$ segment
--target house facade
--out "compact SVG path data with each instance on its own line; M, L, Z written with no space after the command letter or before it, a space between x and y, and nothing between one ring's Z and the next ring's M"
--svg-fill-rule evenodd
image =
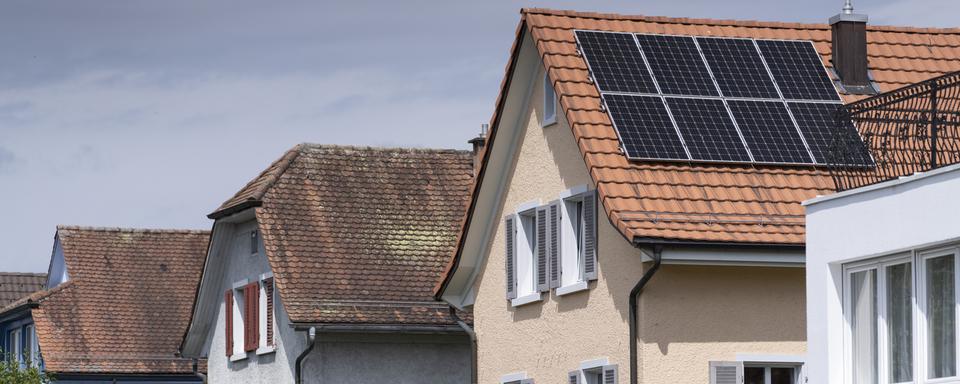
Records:
M179 357L176 350L186 328L200 276L203 255L206 250L209 231L102 228L61 226L57 228L50 265L51 272L45 280L45 288L0 309L0 327L5 329L4 348L24 365L30 364L43 370L59 383L124 383L135 382L168 383L201 382L206 361Z
M472 155L466 151L363 148L300 144L287 153L209 216L215 221L211 243L189 330L182 346L182 355L208 359L209 383L316 383L343 382L366 383L461 383L470 381L471 343L467 332L470 315L453 311L450 306L432 297L432 288L453 248L473 175Z
M953 165L916 175L851 190L807 201L808 243L807 269L809 361L808 370L811 382L878 383L916 382L953 382L960 377L957 364L957 264L960 260L960 229L951 223L960 206L955 197L960 189L960 166Z
M806 379L807 337L804 262L805 242L803 200L833 192L834 182L823 169L811 167L632 160L626 157L608 105L598 91L598 82L628 82L628 78L598 78L597 68L589 68L575 31L596 31L632 34L812 41L844 101L856 100L864 89L843 82L830 60L832 46L830 25L678 19L527 9L522 16L456 254L434 292L455 307L472 310L478 342L478 382L515 383L624 383L628 382L799 383ZM938 74L912 54L892 50L908 39L937 39L948 35L947 31L876 27L867 27L872 78L868 88L882 91ZM898 64L932 71L929 75L904 71L884 58L894 54Z

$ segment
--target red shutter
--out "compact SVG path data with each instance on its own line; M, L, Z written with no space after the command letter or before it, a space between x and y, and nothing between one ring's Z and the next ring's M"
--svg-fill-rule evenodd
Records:
M226 356L231 357L233 350L233 299L233 290L227 290L224 295L225 321L225 334L226 346L225 350Z
M274 317L273 312L274 302L273 293L274 289L273 286L274 282L272 278L264 281L264 290L266 298L266 343L269 347L273 345L273 327Z
M255 282L247 285L244 289L245 313L244 329L245 341L244 343L245 351L256 351L259 341L258 327L259 303L259 283Z

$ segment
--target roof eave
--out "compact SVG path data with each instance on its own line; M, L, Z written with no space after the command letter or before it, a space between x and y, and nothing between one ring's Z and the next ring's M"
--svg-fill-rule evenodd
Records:
M215 220L229 216L243 211L248 209L262 206L262 200L256 199L250 199L237 204L232 205L223 209L216 211L207 215L208 218Z
M805 249L805 244L801 243L774 243L752 242L716 241L697 241L634 236L632 242L635 246L642 247L660 246L681 247L716 248L748 248L778 250L790 250L801 251Z

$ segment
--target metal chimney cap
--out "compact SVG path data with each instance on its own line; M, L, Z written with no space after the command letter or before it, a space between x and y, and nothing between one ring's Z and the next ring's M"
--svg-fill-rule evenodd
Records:
M829 19L830 26L839 22L859 22L866 23L868 19L867 15L863 14L854 14L854 8L852 4L852 0L845 0L845 3L842 9L841 13L834 16Z

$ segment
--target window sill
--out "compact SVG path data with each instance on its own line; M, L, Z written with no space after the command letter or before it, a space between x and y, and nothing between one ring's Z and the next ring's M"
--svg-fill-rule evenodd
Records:
M277 350L275 346L260 346L256 351L257 356L262 355L273 353Z
M230 362L235 362L247 359L247 355L244 351L244 353L236 354L231 355L229 359Z
M544 119L541 123L541 128L546 128L557 124L557 120L556 117L555 117L548 119Z
M513 299L511 301L511 306L516 307L522 306L528 304L541 301L542 300L542 296L540 292L536 292L531 294Z
M582 291L588 290L589 286L588 281L580 281L575 283L557 288L556 289L556 294L559 296L563 296L571 294Z

